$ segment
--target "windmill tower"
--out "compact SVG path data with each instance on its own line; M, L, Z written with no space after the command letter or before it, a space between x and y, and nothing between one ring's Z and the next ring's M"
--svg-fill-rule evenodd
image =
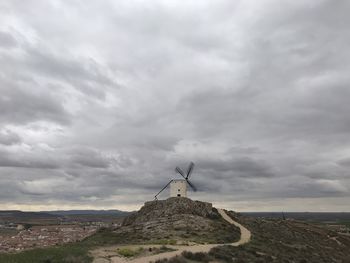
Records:
M174 179L176 180L172 180L172 181L170 184L170 197L187 197L187 185L185 180L181 179Z
M189 166L186 174L178 167L175 168L175 171L181 175L184 179L173 179L168 182L155 196L156 201L158 196L161 192L163 192L170 184L170 197L187 197L187 185L188 185L194 190L192 191L197 191L196 187L189 181L189 178L192 172L194 167L194 163L192 161Z

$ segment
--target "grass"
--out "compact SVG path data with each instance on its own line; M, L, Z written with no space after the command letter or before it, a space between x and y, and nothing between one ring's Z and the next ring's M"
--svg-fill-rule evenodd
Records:
M169 259L165 258L167 259L160 259L155 261L154 263L186 263L189 261L184 258L185 257L180 256L177 256L173 257Z
M175 245L177 244L177 240L173 239L162 239L158 240L153 240L148 243L154 244L161 245Z
M162 259L155 262L156 263L189 263L200 262L207 263L211 262L234 263L268 263L275 262L271 256L260 254L255 251L248 246L241 246L235 247L228 245L218 246L211 249L209 253L205 253L201 252L193 253L188 251L184 251L180 256L176 256L172 258L168 259ZM291 261L283 261L287 263ZM280 261L277 262L280 263Z
M88 247L77 243L76 244L66 245L58 247L54 247L42 249L36 249L25 251L20 253L12 254L0 254L0 262L13 263L80 263L85 262L87 263L92 262L92 258L88 254Z
M337 224L344 225L348 228L350 228L350 221L337 221Z
M164 246L162 246L157 250L156 251L154 254L162 253L167 252L176 251L176 249L170 248L166 246L162 245Z
M117 253L122 256L129 258L140 256L142 254L148 253L147 252L147 251L154 255L172 251L176 251L176 249L170 248L164 245L160 246L162 247L151 247L147 249L147 248L140 247L136 249L132 249L127 247L117 249Z
M181 255L185 258L192 261L201 262L207 263L213 260L213 258L206 253L200 252L194 253L187 251L183 251Z
M237 227L228 223L222 219L211 222L211 231L207 230L203 231L199 231L191 230L188 232L182 234L181 237L182 241L194 242L200 244L207 244L205 243L214 244L219 244L232 243L240 239L240 233Z
M122 248L118 249L117 252L120 255L128 258L135 257L143 253L144 253L145 249L141 247L137 248L139 249Z

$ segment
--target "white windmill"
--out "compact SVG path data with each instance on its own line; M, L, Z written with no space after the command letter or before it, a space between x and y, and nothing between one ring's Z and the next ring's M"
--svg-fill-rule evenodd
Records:
M186 174L178 167L175 168L175 171L181 175L184 179L173 179L168 182L155 196L155 199L158 200L156 197L170 185L170 197L187 197L187 184L194 190L192 191L197 191L196 187L189 181L189 178L192 172L194 167L194 163L192 161L189 166Z

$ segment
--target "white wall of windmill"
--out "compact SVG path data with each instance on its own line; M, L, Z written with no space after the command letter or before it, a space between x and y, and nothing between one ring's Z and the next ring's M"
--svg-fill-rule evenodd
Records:
M185 180L173 180L170 185L170 197L187 197L187 184Z

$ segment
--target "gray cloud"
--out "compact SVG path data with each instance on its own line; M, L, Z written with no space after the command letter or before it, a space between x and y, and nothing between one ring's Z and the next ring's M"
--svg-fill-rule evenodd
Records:
M58 165L56 160L47 156L43 155L43 153L34 155L33 156L30 152L26 154L17 154L4 151L0 151L0 167L12 167L25 168L48 169L53 169L58 168Z
M13 36L7 32L0 31L0 47L9 48L14 47L18 44L17 43Z
M70 120L69 115L64 108L61 101L57 100L54 95L49 92L51 91L35 91L35 87L39 88L39 84L31 81L12 80L6 79L0 77L0 89L1 93L0 102L0 109L1 113L0 118L0 122L5 123L25 124L37 121L50 121L65 125L69 124Z
M157 1L135 4L121 0L101 3L97 1L82 4L78 1L4 1L0 8L0 184L1 207L11 208L19 205L26 209L39 209L40 205L50 205L53 209L61 207L94 207L135 209L146 200L152 199L155 193L172 178L179 178L173 169L178 165L185 168L190 160L197 163L191 180L200 190L190 196L234 209L236 205L245 210L255 209L258 202L260 210L285 209L285 204L305 210L317 209L340 210L350 201L350 179L348 174L350 117L348 64L350 60L348 24L349 3L345 1L286 1L282 10L278 1L188 1L184 3L173 1Z
M0 131L0 144L6 145L10 145L17 144L21 142L21 138L15 133L9 130L2 130L4 131Z
M49 97L44 99L36 96L32 96L27 94L23 94L22 98L18 97L12 98L8 101L2 101L1 106L2 116L0 117L0 121L10 123L23 123L40 120L53 121L64 124L68 124L69 120L66 115L62 107L53 100L51 102Z
M200 161L197 162L200 169L213 171L218 177L223 179L222 176L227 177L237 176L242 177L257 177L255 178L264 177L273 177L274 175L271 167L262 161L254 160L248 157L241 157L241 158L229 160L210 160L202 162Z
M25 62L30 69L41 74L63 81L67 82L75 88L85 93L89 94L102 99L105 95L105 87L112 86L117 87L119 86L103 72L96 61L91 58L82 60L74 59L74 55L66 58L64 53L55 55L44 50L38 50L34 48L28 48L26 51L28 52L28 56Z
M86 167L95 168L108 168L110 164L111 160L108 160L108 158L104 157L100 153L95 150L84 147L82 148L75 148L71 150L68 151L69 156L69 162L73 165L78 165Z
M337 162L339 165L347 167L350 166L350 158L345 158L347 159L342 159Z

